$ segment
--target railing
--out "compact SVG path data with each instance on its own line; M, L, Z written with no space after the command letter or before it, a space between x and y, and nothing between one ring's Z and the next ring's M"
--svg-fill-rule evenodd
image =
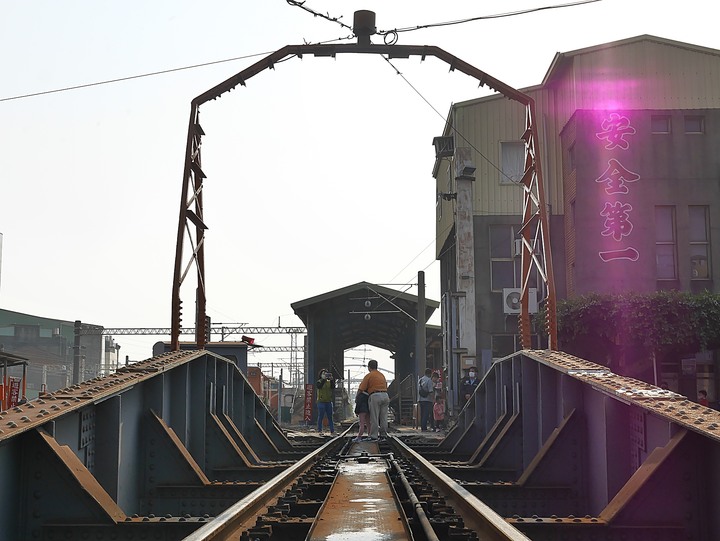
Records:
M414 374L411 374L398 383L396 379L388 386L388 393L390 397L390 406L393 410L395 414L397 423L403 425L413 425L413 405L417 402L416 391L416 378Z

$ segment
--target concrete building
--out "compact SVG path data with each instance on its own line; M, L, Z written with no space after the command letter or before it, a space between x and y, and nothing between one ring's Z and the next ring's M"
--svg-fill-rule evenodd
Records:
M652 292L657 290L718 291L720 247L720 154L720 51L646 35L555 55L542 84L521 90L535 100L556 288L559 299L590 293ZM498 94L455 104L450 111L442 139L447 141L445 151L437 153L433 172L437 190L437 257L441 263L442 306L446 356L461 369L476 365L485 373L493 361L519 349L517 288L521 285L518 231L521 224L523 189L518 183L524 171L524 108ZM476 165L475 180L455 179L453 163L462 154ZM531 312L546 296L541 279L531 283ZM697 356L699 362L711 363L706 354Z
M75 361L75 339L74 322L43 317L0 309L0 347L4 352L28 358L26 387L28 400L36 398L41 391L51 392L71 385L73 381L73 369ZM80 335L80 382L101 375L108 362L103 353L103 337L99 334ZM9 376L20 377L20 371L11 371Z

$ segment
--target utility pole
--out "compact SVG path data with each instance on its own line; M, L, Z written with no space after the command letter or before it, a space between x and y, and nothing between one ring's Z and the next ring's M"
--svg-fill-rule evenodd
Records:
M418 377L423 374L426 367L426 321L425 276L424 271L418 271L418 292L416 332L415 361L415 370Z
M82 325L80 320L76 320L74 323L74 336L73 359L73 372L72 381L73 385L80 383L80 367L81 347L80 343L81 333L81 327Z
M278 391L277 398L278 408L277 419L279 424L282 424L282 399L283 377L283 368L281 368L278 383Z

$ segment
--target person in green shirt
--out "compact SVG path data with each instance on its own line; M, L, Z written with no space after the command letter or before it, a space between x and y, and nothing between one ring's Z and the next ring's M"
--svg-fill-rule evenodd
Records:
M317 427L318 433L322 434L323 430L323 419L326 415L331 436L335 434L333 422L333 407L335 382L330 371L323 369L320 372L320 376L316 383L317 393L317 402L318 414Z

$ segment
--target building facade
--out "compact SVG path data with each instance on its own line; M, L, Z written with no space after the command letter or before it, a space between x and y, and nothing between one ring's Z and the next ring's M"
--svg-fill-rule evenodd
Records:
M646 35L556 55L541 85L521 90L535 100L556 290L559 299L592 293L651 292L661 290L718 291L720 247L717 242L720 222L720 111L720 51ZM524 142L520 139L525 128L525 108L498 95L455 104L450 111L443 136L453 138L453 155L436 155L434 171L437 191L437 256L441 264L443 324L446 358L461 371L476 364L483 374L493 361L520 349L518 331L518 289L521 285L519 232L523 202ZM474 181L457 180L452 167L462 146L477 167ZM530 278L531 314L547 297L541 279ZM697 362L713 364L706 353L698 353ZM536 339L532 347L546 347Z
M28 359L26 388L27 392L27 399L34 399L43 391L51 392L71 385L73 381L73 371L75 360L75 337L74 322L43 317L0 309L0 347L3 351ZM103 351L103 337L99 334L80 336L80 382L103 374L108 362ZM21 377L21 371L17 369L10 371L9 377Z

